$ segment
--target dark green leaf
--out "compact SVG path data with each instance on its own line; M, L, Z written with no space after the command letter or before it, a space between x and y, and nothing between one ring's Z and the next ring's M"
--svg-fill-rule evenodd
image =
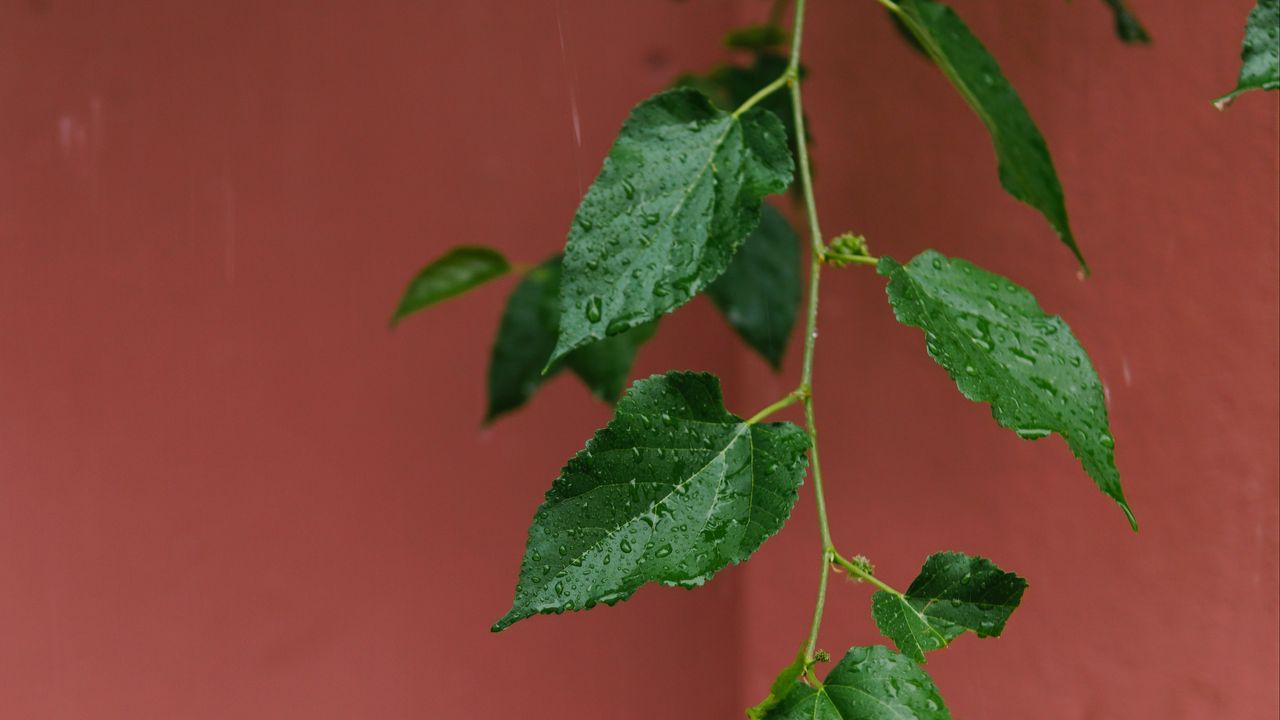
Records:
M723 275L707 288L708 294L740 336L776 369L780 366L801 300L801 278L799 241L786 219L767 203L763 208L760 224L746 240Z
M1088 357L1061 316L1046 316L1028 290L960 259L950 259L930 249L903 266L890 258L881 258L878 273L890 277L886 294L899 322L924 329L929 354L948 371L963 394L971 400L990 403L995 421L1026 439L1036 439L1054 432L1061 434L1099 488L1118 502L1136 530L1136 522L1124 496L1114 458L1112 437L1101 383Z
M998 159L1001 184L1011 195L1039 210L1076 257L1084 269L1088 267L1074 239L1065 207L1063 193L1046 142L1016 92L1004 76L995 60L950 7L930 0L902 0L898 3L899 15L987 127Z
M639 347L650 338L656 329L657 320L575 350L544 374L542 370L554 346L558 328L558 305L561 258L557 255L530 271L514 290L508 301L492 352L488 374L489 399L486 422L520 406L527 401L542 383L567 366L578 376L597 397L611 403L617 400L625 385Z
M409 284L392 318L392 326L404 317L428 306L457 295L509 272L511 266L500 253L489 248L464 246L455 248L423 268Z
M1027 585L1025 580L1013 573L1006 573L986 559L952 552L934 554L927 558L920 573L903 595L878 590L873 597L873 616L881 632L894 641L900 651L917 662L925 662L925 652L943 648L967 629L982 637L1000 636L1007 620L1019 603Z
M552 361L581 346L651 321L682 305L723 273L739 246L758 222L762 197L785 190L792 176L792 162L781 123L773 113L754 107L739 118L716 109L705 96L691 89L677 89L660 94L638 105L625 124L600 173L580 205L570 233L564 260L560 304L560 331Z
M732 49L753 50L765 50L785 43L787 36L785 30L772 22L763 24L752 25L734 29L727 33L724 40L726 46Z
M1221 111L1241 94L1250 90L1280 90L1280 0L1259 0L1247 19L1241 55L1242 65L1236 89L1213 102Z
M534 517L512 608L494 627L495 632L536 613L556 613L624 600L646 581L691 588L700 585L728 564L742 562L783 525L794 504L805 469L808 440L803 430L789 423L749 424L724 410L718 379L709 374L673 372L636 382L619 403L614 416L561 471Z
M824 679L821 687L816 689L798 682L783 701L765 715L765 720L949 720L951 716L928 675L908 658L883 646L852 647Z
M1147 31L1138 19L1127 6L1124 0L1104 0L1114 13L1116 35L1124 42L1130 44L1148 44L1151 39Z

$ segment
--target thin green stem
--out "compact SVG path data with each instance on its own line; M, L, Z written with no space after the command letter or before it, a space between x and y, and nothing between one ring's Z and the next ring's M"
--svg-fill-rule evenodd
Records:
M834 550L830 550L830 554L833 561L851 575L870 583L879 589L894 595L903 595L899 591L886 584L862 566L847 559Z
M762 88L740 105L731 115L735 118L739 117L763 100L787 84L789 76L785 74L780 76Z
M835 253L828 250L823 254L823 260L829 264L854 264L875 265L879 263L879 258L870 256L858 256Z
M797 388L782 398L775 402L764 408L747 420L747 424L755 424L773 414L803 399L806 394L805 388Z
M816 207L808 151L799 73L806 4L806 0L796 0L791 49L785 76L790 92L797 147L799 175L812 247L801 388L804 392L805 425L810 441L810 457L822 552L822 569L812 622L805 647L805 656L809 663L813 661L824 608L833 547L828 519L819 459L818 438L813 396L813 366L815 352L823 243Z

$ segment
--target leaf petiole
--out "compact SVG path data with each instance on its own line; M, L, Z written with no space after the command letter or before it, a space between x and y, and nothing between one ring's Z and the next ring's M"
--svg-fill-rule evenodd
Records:
M828 551L834 563L851 575L868 582L879 589L900 597L903 594L882 581L860 564L847 559L834 549L829 549Z
M782 398L759 411L745 422L751 426L779 411L804 399L808 394L808 388L803 386L794 390Z

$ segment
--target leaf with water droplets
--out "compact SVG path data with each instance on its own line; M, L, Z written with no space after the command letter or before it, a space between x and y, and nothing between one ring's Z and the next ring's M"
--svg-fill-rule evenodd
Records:
M1280 0L1259 0L1247 19L1241 54L1242 64L1236 88L1229 93L1215 100L1214 105L1223 110L1241 94L1250 90L1280 90Z
M877 271L889 278L887 296L899 322L925 330L928 353L948 371L962 393L971 400L990 403L995 421L1026 439L1038 439L1054 432L1062 436L1100 489L1119 503L1135 530L1137 526L1122 489L1114 458L1114 448L1102 386L1089 358L1062 317L1046 315L1028 290L960 259L950 259L930 249L903 266L890 258L881 258Z
M766 539L778 531L791 512L804 473L808 443L804 430L790 423L748 424L724 409L718 379L706 373L672 372L636 382L617 405L613 419L563 468L534 517L511 610L492 627L496 632L537 613L556 613L624 600L647 581L686 587L699 586L729 564L745 561Z
M765 720L949 720L951 716L928 674L908 658L883 646L852 647L831 670L818 688L798 682L781 702L764 716Z
M723 275L708 287L708 294L737 333L776 369L780 367L801 300L801 278L799 241L786 219L770 205L765 204L760 224L746 240Z
M570 231L563 264L559 334L552 362L581 346L650 321L683 305L725 271L738 247L758 223L762 197L785 190L792 177L792 162L781 122L770 112L756 107L737 117L715 108L702 93L686 88L661 93L637 106L624 125L597 178L582 201Z
M996 61L951 8L931 0L900 0L895 11L987 127L997 156L1001 184L1010 194L1040 211L1085 269L1087 265L1075 241L1066 210L1062 189L1045 140L1016 92L1005 77Z
M1023 578L1003 571L988 560L953 552L944 552L928 556L920 573L904 594L877 591L873 597L873 615L880 632L894 641L900 651L917 662L925 663L925 652L942 648L967 630L981 637L1000 636L1009 617L1019 604L1027 585Z
M638 350L656 332L657 320L576 349L544 374L542 370L555 344L559 321L558 304L561 258L557 255L529 271L515 289L508 300L492 351L488 372L488 406L486 422L523 405L544 382L567 366L597 397L611 403L616 401L625 385Z
M409 283L391 320L392 326L406 316L426 307L462 293L503 275L510 271L510 265L503 255L495 250L485 247L463 246L451 249L448 253L425 266Z

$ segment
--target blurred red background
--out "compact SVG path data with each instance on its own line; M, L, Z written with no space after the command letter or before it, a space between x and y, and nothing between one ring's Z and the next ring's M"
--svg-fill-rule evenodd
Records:
M28 0L0 8L0 718L731 718L757 699L804 635L813 598L818 542L807 490L789 526L748 565L729 569L699 591L646 588L620 607L526 622L495 636L487 628L509 605L528 521L558 468L610 414L569 378L552 382L524 412L482 431L484 366L507 286L442 305L388 333L385 322L406 280L422 264L456 243L490 243L525 261L557 250L579 199L629 108L683 72L724 60L719 34L765 13L761 1L198 2ZM1001 641L961 640L928 664L957 718L1276 718L1277 708L1277 422L1277 95L1251 94L1220 114L1207 101L1234 85L1243 20L1252 2L1178 3L1132 0L1156 42L1136 49L1115 40L1103 2L957 2L1020 91L1050 141L1093 278L1084 283L1040 216L1001 193L986 133L943 78L901 42L875 3L813 0L806 51L820 205L826 230L866 232L877 252L903 258L930 246L1016 278L1073 324L1107 384L1123 479L1144 528L1135 536L1058 440L1023 443L962 397L925 355L919 331L896 326L871 272L831 273L825 286L817 374L835 539L846 552L869 554L890 582L906 585L926 554L944 548L983 554L1029 577L1031 588ZM732 408L746 415L794 384L797 352L778 378L742 349L704 299L668 319L636 370L709 369L722 375ZM835 652L876 640L866 587L833 584L821 645Z

